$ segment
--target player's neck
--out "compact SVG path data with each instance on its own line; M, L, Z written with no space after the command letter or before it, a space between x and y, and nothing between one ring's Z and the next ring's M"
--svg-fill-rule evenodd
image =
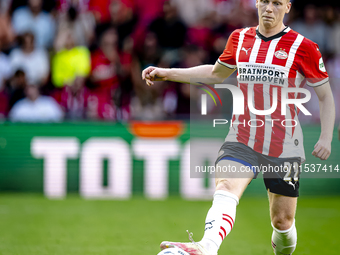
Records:
M262 35L266 37L270 37L275 35L283 31L286 27L283 23L278 26L269 28L268 28L262 25L262 27L260 24L258 30Z

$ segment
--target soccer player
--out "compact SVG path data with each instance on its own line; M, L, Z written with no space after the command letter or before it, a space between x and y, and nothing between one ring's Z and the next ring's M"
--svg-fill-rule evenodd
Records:
M327 75L318 45L283 24L284 15L290 11L292 3L288 0L256 0L259 18L259 26L235 30L229 38L225 50L214 65L205 65L183 69L166 69L154 67L148 67L142 73L142 77L149 86L154 85L154 81L172 81L184 83L190 83L190 78L203 78L212 84L221 83L237 69L238 86L242 91L247 102L248 89L251 93L253 105L259 110L266 110L271 108L274 91L281 95L282 88L301 88L306 84L314 88L319 100L321 127L321 133L312 153L315 157L325 160L330 156L335 116L335 109L333 97ZM216 162L217 166L233 166L238 168L265 165L284 167L288 171L280 171L275 178L267 178L264 172L264 182L268 192L271 222L273 229L271 243L275 254L286 255L294 253L297 242L297 233L295 225L295 214L299 192L299 166L305 159L301 128L297 118L298 111L293 104L288 104L286 108L286 115L281 115L281 100L279 95L277 109L271 114L270 119L279 121L264 121L263 127L251 127L243 124L254 118L254 114L246 108L244 115L233 115L234 124L230 128L226 141L222 146ZM216 190L214 194L212 206L207 213L204 236L200 242L194 242L190 236L191 243L169 242L161 242L161 249L178 246L192 255L216 255L223 240L233 228L235 220L236 208L243 193L247 186L256 176L258 172L247 172L240 178L225 176L216 179ZM243 74L255 75L255 79L277 77L287 79L286 85L260 82L246 83L239 80ZM297 126L282 126L282 122L289 119L296 120ZM289 98L293 99L299 97L294 93L289 93Z

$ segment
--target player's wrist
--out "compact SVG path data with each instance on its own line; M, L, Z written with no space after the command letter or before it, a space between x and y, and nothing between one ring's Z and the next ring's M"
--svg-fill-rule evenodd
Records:
M172 68L165 68L163 69L164 71L164 80L167 81L171 81L172 72Z
M318 143L324 144L325 146L330 147L332 143L333 136L320 136L319 139Z
M174 68L168 68L163 70L165 71L164 75L165 74L164 76L167 81L179 82L181 80L179 79L180 75L178 73L178 69Z
M333 138L333 134L331 133L327 133L325 134L321 134L319 138L319 140L325 141L326 142L331 143L331 142Z

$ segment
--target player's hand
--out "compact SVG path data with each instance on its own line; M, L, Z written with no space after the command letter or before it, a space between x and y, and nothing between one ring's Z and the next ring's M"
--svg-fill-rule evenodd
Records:
M142 79L145 80L148 86L154 85L154 82L152 81L166 81L167 79L167 69L155 67L149 67L145 69L144 69L142 73Z
M320 139L319 140L316 144L315 143L314 149L312 153L312 155L316 157L321 159L322 160L327 160L331 153L331 141Z

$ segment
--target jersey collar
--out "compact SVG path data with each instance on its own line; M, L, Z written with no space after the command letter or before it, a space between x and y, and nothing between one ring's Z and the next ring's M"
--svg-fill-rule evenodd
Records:
M257 37L258 37L264 41L267 42L271 40L273 40L277 38L281 37L289 31L290 31L290 29L287 25L283 30L275 35L268 37L263 36L259 31L257 26L256 31L256 33Z

